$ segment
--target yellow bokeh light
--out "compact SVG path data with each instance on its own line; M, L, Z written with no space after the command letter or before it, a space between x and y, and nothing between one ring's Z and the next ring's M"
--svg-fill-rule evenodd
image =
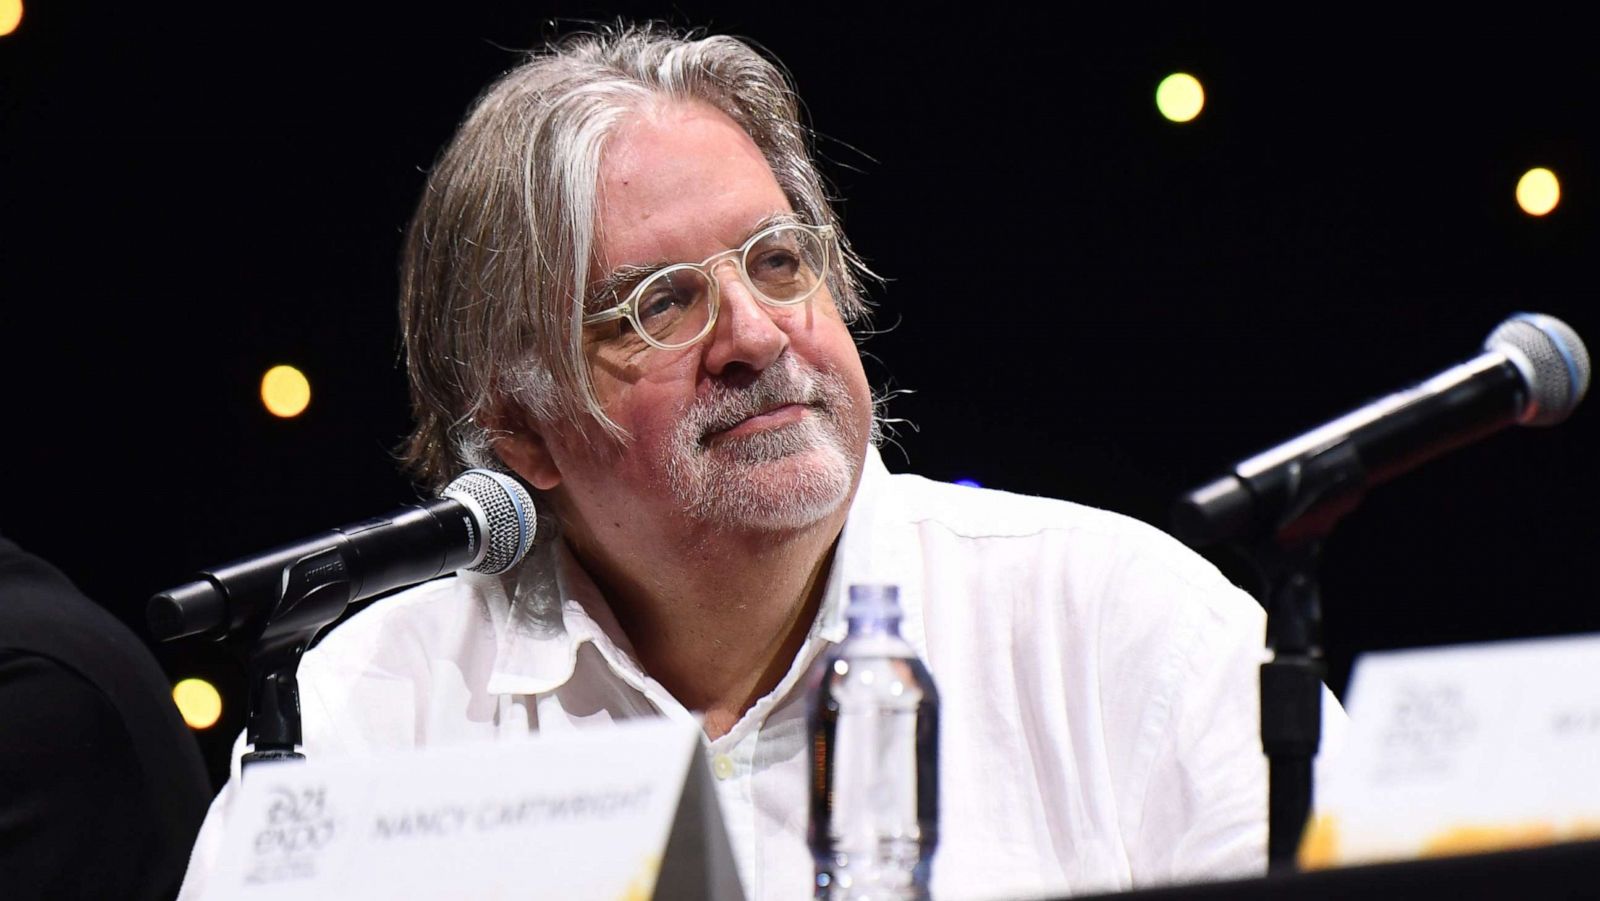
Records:
M1517 184L1515 193L1518 205L1526 213L1533 216L1543 216L1552 211L1560 201L1560 187L1558 179L1550 169L1540 167L1531 169L1522 175Z
M1156 105L1163 116L1171 121L1182 123L1191 121L1198 116L1204 105L1205 98L1203 89L1199 81L1190 74L1180 72L1169 75L1160 82L1156 91Z
M219 693L215 687L204 679L196 678L187 678L178 682L173 689L173 698L185 722L190 728L198 730L206 729L214 725L220 717L222 708L222 701Z
M306 376L293 366L279 365L268 370L261 381L261 399L268 411L277 417L288 418L300 415L310 403L310 386Z
M21 0L0 0L0 36L8 35L15 31L19 25L23 14L23 5Z

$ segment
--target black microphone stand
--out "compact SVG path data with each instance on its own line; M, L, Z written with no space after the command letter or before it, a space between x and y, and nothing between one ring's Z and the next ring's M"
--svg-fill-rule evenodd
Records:
M263 762L305 759L296 749L302 738L297 672L301 656L317 634L344 614L354 594L345 559L336 547L303 556L285 568L275 604L261 606L269 611L257 625L235 636L246 660L249 683L247 740L253 749L241 757L243 767Z
M1301 837L1312 807L1314 782L1312 768L1320 743L1321 693L1325 670L1320 638L1321 618L1320 595L1315 573L1321 546L1318 540L1288 551L1265 542L1252 555L1267 587L1262 598L1267 610L1267 644L1273 658L1260 666L1260 727L1263 750L1269 761L1268 871L1293 870Z
M1289 477L1272 487L1274 508L1283 511L1263 537L1234 546L1254 567L1262 583L1261 601L1267 612L1267 645L1273 657L1260 667L1260 725L1262 744L1269 766L1268 871L1291 871L1314 800L1313 762L1320 746L1322 689L1326 668L1321 645L1322 614L1317 569L1323 544L1339 520L1359 503L1367 473L1352 442L1344 440L1310 452L1292 464Z

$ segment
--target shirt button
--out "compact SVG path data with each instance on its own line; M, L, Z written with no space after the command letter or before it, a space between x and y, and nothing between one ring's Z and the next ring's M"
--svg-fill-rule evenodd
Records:
M712 770L715 777L719 780L725 780L731 777L734 771L734 765L731 759L727 756L723 754L716 754L712 761Z

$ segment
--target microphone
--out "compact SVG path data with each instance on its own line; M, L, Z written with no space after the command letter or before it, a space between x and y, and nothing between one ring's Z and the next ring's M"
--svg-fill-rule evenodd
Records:
M1203 547L1223 540L1248 540L1274 534L1291 543L1301 537L1325 534L1335 520L1354 507L1364 489L1392 479L1432 459L1513 424L1547 426L1563 422L1583 399L1590 381L1590 359L1582 340L1567 324L1546 314L1520 313L1502 322L1486 339L1483 353L1412 387L1377 400L1236 465L1230 473L1181 497L1172 511L1173 533L1190 546Z
M451 482L438 498L398 508L383 516L363 520L198 573L195 580L152 596L146 611L151 632L162 641L197 635L220 638L252 626L294 618L300 599L316 597L316 603L303 605L298 615L307 627L318 628L337 617L347 604L461 569L495 575L511 568L526 555L535 538L536 514L528 490L511 476L483 469L470 469Z

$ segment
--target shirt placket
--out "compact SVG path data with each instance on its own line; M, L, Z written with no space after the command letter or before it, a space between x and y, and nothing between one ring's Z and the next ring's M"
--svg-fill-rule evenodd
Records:
M753 761L759 730L749 729L739 738L729 735L708 744L708 764L718 792L730 841L741 869L741 879L750 897L759 897L754 864L758 853L756 830L757 822L753 781L754 772Z

